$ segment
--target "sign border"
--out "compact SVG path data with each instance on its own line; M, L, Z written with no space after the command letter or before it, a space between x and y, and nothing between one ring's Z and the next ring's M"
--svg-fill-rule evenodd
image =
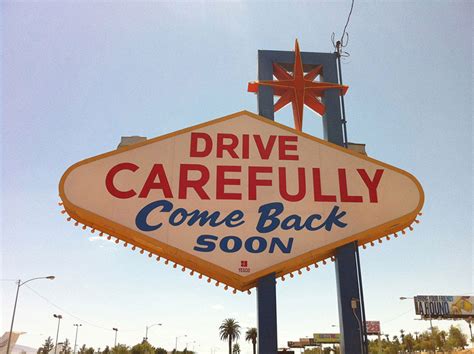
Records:
M415 177L406 171L353 151L273 121L246 110L244 110L170 133L138 143L79 161L68 168L61 178L59 186L59 194L67 214L78 222L140 248L148 253L150 257L157 255L175 263L175 267L179 264L184 272L186 268L207 276L241 291L248 290L256 286L259 278L272 273L279 277L332 257L336 248L355 241L360 245L372 242L383 237L400 231L410 226L414 221L421 210L424 203L424 193L421 185ZM156 240L144 234L126 227L101 216L79 207L70 202L65 195L64 184L68 176L74 169L91 162L102 159L192 131L233 119L245 114L249 117L274 126L313 141L373 163L406 176L414 182L420 194L420 199L416 208L409 213L385 223L330 244L316 250L310 251L247 276L242 276L176 248Z

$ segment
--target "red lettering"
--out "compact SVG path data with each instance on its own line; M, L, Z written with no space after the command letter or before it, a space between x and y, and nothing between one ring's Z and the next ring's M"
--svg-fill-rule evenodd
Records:
M293 202L299 201L303 199L306 193L306 189L305 168L298 168L298 191L296 194L292 195L288 193L287 189L286 168L284 167L279 167L279 184L280 194L284 199L288 201Z
M179 189L179 199L187 199L187 188L193 188L198 195L202 200L206 200L210 199L203 187L209 180L209 170L205 166L197 164L180 164ZM189 180L188 171L198 171L201 173L201 177L196 180Z
M237 147L238 143L238 138L235 134L230 134L218 133L217 136L217 157L222 159L223 155L223 151L227 151L232 158L238 158L238 156L235 152L235 148ZM230 143L224 143L225 138L226 139L230 139Z
M313 168L313 178L314 200L318 202L336 202L336 196L334 195L326 195L322 194L322 192L320 170L319 168Z
M253 135L260 157L265 160L268 160L276 140L276 136L272 135L270 136L266 145L265 147L263 143L260 135Z
M225 192L225 185L240 185L240 179L232 178L226 178L225 175L226 172L241 172L241 166L217 166L216 173L216 199L238 200L242 199L241 193L231 193Z
M173 198L170 186L165 172L162 164L155 164L149 174L138 197L141 198L146 198L152 189L161 189L165 198ZM159 182L155 182L155 178L158 176L159 178Z
M347 183L346 170L344 169L338 169L339 183L340 192L341 198L341 202L350 202L359 203L363 201L363 200L362 196L352 196L348 194L348 188Z
M361 177L366 185L369 191L369 198L371 203L377 203L378 201L377 188L381 179L382 175L384 171L383 169L377 169L374 176L373 180L370 179L365 169L357 169L358 172Z
M249 200L257 200L257 186L272 186L272 180L264 179L257 179L257 173L272 173L272 167L268 166L249 166L248 173L249 198Z
M211 152L212 148L212 140L210 136L206 133L192 132L191 134L190 153L190 157L204 157L208 156ZM200 139L204 141L204 147L202 151L198 151L198 140Z
M242 137L242 158L244 159L248 159L249 157L249 136L248 134L244 134Z
M291 151L296 151L297 149L297 144L293 144L289 144L289 142L295 142L297 143L298 137L296 136L280 136L278 137L279 147L279 160L299 160L299 156L297 155L290 155L286 152Z
M117 173L123 170L128 170L134 172L140 168L138 166L132 163L121 163L111 168L108 173L105 180L106 188L111 195L117 198L124 199L130 198L136 195L136 192L132 189L125 191L119 191L114 184L114 178Z

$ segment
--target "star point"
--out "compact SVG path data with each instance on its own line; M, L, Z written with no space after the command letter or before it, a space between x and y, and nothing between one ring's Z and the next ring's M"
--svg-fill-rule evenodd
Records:
M326 90L331 89L339 89L341 96L346 93L348 86L314 80L322 74L322 65L318 65L305 74L303 68L303 64L299 47L297 38L295 41L295 57L293 67L293 72L289 72L277 63L273 63L273 74L276 80L262 80L248 83L248 92L258 93L258 87L262 86L273 87L274 95L280 97L274 105L275 113L290 103L292 104L295 129L302 132L303 116L303 111L305 105L322 116L325 112L325 107L321 100L321 98Z

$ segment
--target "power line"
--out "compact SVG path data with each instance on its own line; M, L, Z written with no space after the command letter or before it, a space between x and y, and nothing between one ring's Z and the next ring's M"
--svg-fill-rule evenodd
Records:
M350 20L351 15L353 10L354 2L356 0L352 0L351 5L350 11L348 15L347 20L342 33L340 41L342 42L344 38L345 33L346 35L346 30Z
M349 33L347 32L347 28L349 24L351 16L353 11L354 5L355 0L352 0L350 10L346 20L342 34L339 40L335 41L335 33L333 32L331 36L331 40L336 53L338 54L338 57L348 57L351 55L347 52L342 50L344 49L343 48L347 46L349 38Z
M112 331L112 327L109 328L95 324L75 315L56 304L44 296L28 285L24 285L40 298L41 298L49 304L57 309L81 322L93 327L98 328L103 330ZM121 330L121 332L134 332L139 331L138 329L136 330Z

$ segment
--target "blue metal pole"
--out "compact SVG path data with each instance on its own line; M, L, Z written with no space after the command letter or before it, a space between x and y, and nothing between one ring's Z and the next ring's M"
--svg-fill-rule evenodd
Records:
M277 336L277 322L276 299L276 287L275 274L273 273L258 280L257 291L258 323L258 354L276 354L278 345Z
M365 353L364 339L365 325L365 318L362 310L364 309L363 298L361 295L361 282L360 265L357 258L358 247L357 241L340 247L336 251L336 272L340 328L341 332L341 353L361 354ZM326 106L326 113L323 118L324 135L325 139L332 143L345 147L344 134L344 128L345 122L342 116L341 103L337 90L328 90L323 99L323 101ZM332 53L331 61L323 67L323 79L327 82L340 83L337 67L337 53Z
M336 269L337 289L338 297L339 319L341 335L341 353L360 354L364 353L362 330L363 322L361 314L361 305L359 293L359 286L357 272L356 251L357 243L351 243L340 247L336 251L336 260L335 265Z
M277 319L276 296L276 285L275 274L273 273L263 278L259 279L257 286L257 301L258 323L258 350L259 354L276 354L278 345L277 334ZM258 111L260 115L271 120L274 120L273 101L273 89L270 87L260 87L258 94ZM272 61L267 59L261 50L258 54L258 80L272 80L273 76L273 70Z

